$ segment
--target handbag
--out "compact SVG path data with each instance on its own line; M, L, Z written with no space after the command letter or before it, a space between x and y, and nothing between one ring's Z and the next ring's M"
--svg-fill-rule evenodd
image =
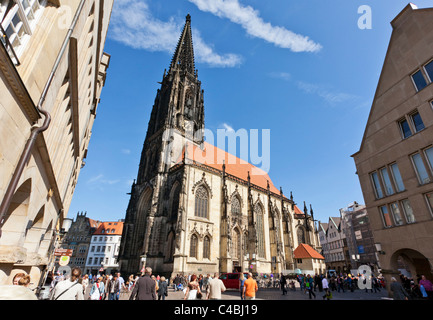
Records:
M96 284L97 290L95 290L92 294L90 298L92 300L100 300L100 296L101 296L99 289L99 286L97 285Z

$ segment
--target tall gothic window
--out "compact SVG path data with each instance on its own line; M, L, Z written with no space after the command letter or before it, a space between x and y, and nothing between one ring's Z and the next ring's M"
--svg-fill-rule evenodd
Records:
M167 239L167 242L165 250L165 261L173 261L174 249L175 248L174 241L174 232L170 232Z
M232 256L234 260L239 259L240 261L241 253L241 235L238 229L237 228L233 230L232 243Z
M233 217L240 217L241 215L241 207L239 198L236 196L235 195L232 199L231 208L231 212Z
M181 187L178 185L174 188L176 188L173 194L171 209L170 216L170 220L175 220L177 217L179 206L179 199Z
M304 243L305 245L306 241L305 238L305 233L303 228L299 227L297 231L298 240L298 244Z
M190 257L193 257L197 259L198 255L198 239L196 235L192 235L191 237L190 244Z
M265 247L264 230L263 215L263 211L262 207L258 204L256 204L254 210L256 214L257 228L256 232L257 230L258 250L258 255L261 257L265 257Z
M207 191L205 187L201 186L197 188L195 198L195 216L199 217L208 218L208 202L209 196Z
M208 236L206 236L204 237L203 246L203 258L206 259L210 259L210 240Z

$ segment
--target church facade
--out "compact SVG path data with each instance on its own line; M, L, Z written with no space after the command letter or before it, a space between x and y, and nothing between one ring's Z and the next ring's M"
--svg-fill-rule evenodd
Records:
M131 188L130 199L126 213L122 241L119 254L120 269L123 274L137 273L145 266L151 267L155 273L169 275L177 274L251 271L259 273L277 273L297 269L294 251L301 243L310 245L313 249L320 250L313 212L310 206L310 215L304 201L304 212L297 207L292 196L286 198L281 188L277 189L266 172L204 141L204 94L195 68L190 16L188 16L169 69L164 75L155 99L141 156L137 178ZM316 273L325 271L317 268Z

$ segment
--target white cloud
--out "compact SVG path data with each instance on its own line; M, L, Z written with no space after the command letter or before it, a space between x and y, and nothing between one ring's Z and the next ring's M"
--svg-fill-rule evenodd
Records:
M94 183L109 185L113 185L118 183L120 181L118 180L112 180L104 179L104 175L102 174L100 174L96 176L91 178L87 181L87 184L96 184Z
M353 101L359 98L358 96L342 92L338 92L332 91L320 85L308 83L301 81L297 81L297 87L306 93L316 95L323 99L327 102L332 105L348 101Z
M318 52L322 47L321 45L311 40L306 36L298 34L279 26L274 26L270 23L265 21L259 16L259 12L250 6L244 6L237 0L188 0L194 4L202 11L209 12L219 17L228 19L234 23L241 25L246 31L250 35L254 37L260 38L282 48L286 48L296 52Z
M162 21L152 16L147 1L141 0L117 0L112 13L111 22L111 27L109 36L113 39L133 48L151 51L165 52L173 54L177 44L184 24L184 20L179 20L172 17L167 21ZM197 62L202 62L214 67L232 67L237 66L242 63L242 57L236 54L218 54L211 45L207 44L201 37L199 31L193 28L193 38L194 42L195 58Z
M87 181L87 183L91 183L96 182L104 177L102 176L104 175L100 174L96 176L91 178Z
M227 132L233 132L235 131L229 124L225 123L222 124L222 125Z
M122 154L126 154L127 155L131 154L131 150L127 149L122 149L121 152Z
M291 74L286 72L272 72L268 75L271 76L273 78L282 79L280 80L289 81L291 80Z

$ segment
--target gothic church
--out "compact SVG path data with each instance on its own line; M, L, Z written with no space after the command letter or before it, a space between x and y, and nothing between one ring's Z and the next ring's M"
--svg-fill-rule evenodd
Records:
M195 273L204 274L217 272L250 271L260 273L277 273L297 268L294 252L301 243L320 251L318 237L311 208L309 214L304 202L304 213L295 204L292 195L288 198L274 186L266 173L257 174L260 169L204 141L203 136L191 133L201 132L204 128L204 94L195 68L190 16L188 15L168 72L164 72L161 88L157 91L142 151L137 178L131 188L130 199L126 213L122 241L119 254L120 269L123 274L136 274L145 266L150 266L155 274L166 275ZM317 269L313 272L324 272Z

